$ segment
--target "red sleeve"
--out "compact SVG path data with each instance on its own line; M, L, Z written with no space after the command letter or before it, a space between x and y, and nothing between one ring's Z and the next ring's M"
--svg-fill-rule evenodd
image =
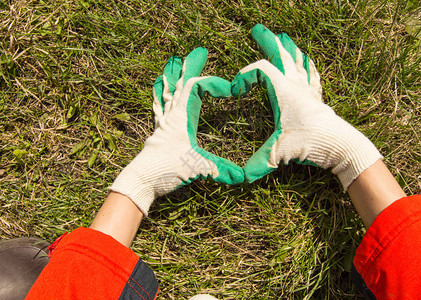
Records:
M52 253L50 261L40 275L25 299L117 299L121 298L153 300L156 296L158 285L153 273L137 256L134 252L111 237L98 231L86 228L79 228L71 233L63 236L54 243L55 247Z
M368 230L357 250L354 260L354 265L364 280L366 285L376 297L378 299L419 299L421 287L421 194L416 196L406 197L394 202L379 215Z

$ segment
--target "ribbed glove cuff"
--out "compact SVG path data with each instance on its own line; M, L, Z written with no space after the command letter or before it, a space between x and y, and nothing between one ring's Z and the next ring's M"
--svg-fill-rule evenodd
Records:
M109 193L110 191L117 192L130 198L143 213L144 217L148 217L148 212L151 205L156 198L154 189L150 182L145 182L138 177L135 170L132 170L133 166L130 163L119 175L113 183L111 187L108 188Z
M336 128L328 127L320 128L316 130L317 134L314 134L313 139L314 146L312 158L311 160L323 167L328 168L332 167L332 172L338 176L342 184L345 192L351 183L364 171L372 165L378 160L383 158L372 142L360 132L348 123L341 120L344 123L338 122Z
M377 161L383 157L372 143L367 139L367 143L357 145L360 151L358 152L350 153L349 160L345 161L331 171L339 176L338 177L343 185L344 191L347 191L350 184L363 172L371 166Z

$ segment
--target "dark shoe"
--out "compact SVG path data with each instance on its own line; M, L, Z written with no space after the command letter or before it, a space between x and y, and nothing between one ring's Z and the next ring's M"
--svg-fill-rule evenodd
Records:
M0 299L5 300L16 300L24 299L27 294L43 269L49 261L47 248L50 244L38 238L18 238L0 242Z

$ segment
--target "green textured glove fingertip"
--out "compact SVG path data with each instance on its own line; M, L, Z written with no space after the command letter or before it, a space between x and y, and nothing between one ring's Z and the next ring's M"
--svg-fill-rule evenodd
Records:
M284 48L292 57L295 63L296 61L296 55L297 47L290 37L285 33L281 33L277 35L278 38Z
M295 63L296 61L297 63L297 50L298 48L292 39L285 33L280 33L282 34L277 35L282 45L292 57ZM308 56L303 53L300 51L298 52L301 52L303 64L303 68L305 69L307 76L308 83L310 83L310 65Z
M227 98L232 96L231 91L231 83L221 78L217 77L205 77L194 83L192 87L190 95L187 104L187 130L191 146L196 144L196 139L198 123L200 115L200 111L202 102L201 100L208 92L212 97L221 98Z
M285 73L284 67L282 61L280 54L278 45L276 39L276 35L264 26L260 24L256 24L251 31L251 35L253 39L257 44L259 48L269 61L273 64L283 73Z
M213 179L217 182L233 185L231 184L238 184L244 182L245 176L244 170L231 161L219 157L215 157L218 159L216 160L209 159L214 162L218 169L219 175Z
M163 80L163 76L161 75L159 76L158 76L154 83L153 90L153 91L159 102L162 110L162 112L164 112L165 102L164 103L163 92L164 87Z
M208 160L214 163L218 170L218 176L214 177L210 175L208 177L212 178L216 182L228 184L232 185L233 184L238 184L244 182L245 177L243 168L240 167L234 163L224 158L220 157L205 150L201 148L197 144L192 147L195 151Z
M202 47L198 47L188 54L184 61L184 69L183 86L185 85L187 81L191 78L200 76L207 61L208 55L208 50Z
M168 87L171 95L173 95L176 88L176 86L177 82L181 75L182 71L183 63L182 59L178 56L172 56L168 61L164 69L163 75L164 75L168 84Z
M253 86L253 82L252 80L248 80L247 74L238 73L237 75L232 82L231 87L231 92L233 96L238 97L242 96L249 92L252 88Z
M199 97L202 98L204 97L205 93L209 93L210 96L217 98L227 98L232 96L231 89L231 83L228 81L224 79L217 77L214 76L210 77L206 77L200 80L197 84Z
M264 77L265 75L260 69L257 68L250 70L243 73L242 71L239 72L234 79L231 84L231 92L233 96L242 96L249 92L253 87L255 84L260 83L267 84L265 83L265 79Z
M237 96L241 96L245 94L251 90L254 84L259 83L263 85L267 90L268 95L274 117L275 125L276 130L281 128L280 117L280 110L278 101L274 87L270 79L262 70L256 68L251 70L244 73L239 72L234 79L231 86L231 91L232 95Z
M307 74L307 80L310 85L311 80L310 69L310 60L308 56L306 54L302 53L303 61L303 67L305 70Z
M273 150L273 146L276 142L278 138L281 133L281 129L274 132L269 138L252 156L248 161L244 167L245 180L250 183L256 180L261 178L275 170L276 170L276 167L272 167L268 166L270 157L270 154Z

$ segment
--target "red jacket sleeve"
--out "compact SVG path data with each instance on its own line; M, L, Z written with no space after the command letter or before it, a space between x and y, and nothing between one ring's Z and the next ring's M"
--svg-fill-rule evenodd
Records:
M111 237L96 230L85 228L79 228L71 233L63 236L54 243L55 247L52 253L50 261L40 275L25 299L130 299L155 300L159 288L158 283L152 271L137 256L134 252Z
M406 197L394 202L379 215L368 230L357 250L354 260L355 267L364 280L366 285L376 297L378 299L420 299L421 283L421 194L416 196Z

